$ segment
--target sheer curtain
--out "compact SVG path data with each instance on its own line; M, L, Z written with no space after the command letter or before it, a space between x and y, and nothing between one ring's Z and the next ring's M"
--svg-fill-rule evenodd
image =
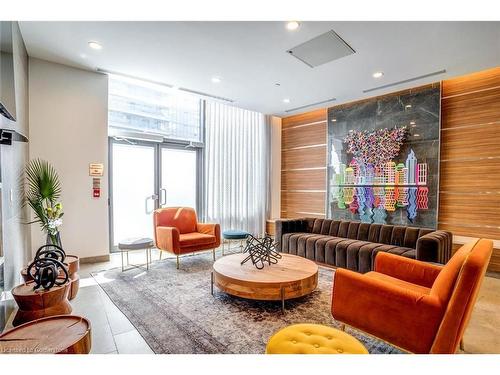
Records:
M245 230L255 235L262 235L265 231L266 212L268 207L269 167L270 132L263 114L226 105L216 102L207 101L205 114L204 197L205 216L207 220L221 223L221 230L234 229L240 229Z

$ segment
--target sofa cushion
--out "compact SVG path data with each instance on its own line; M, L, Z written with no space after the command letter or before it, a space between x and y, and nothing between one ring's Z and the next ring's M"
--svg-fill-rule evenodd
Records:
M195 232L179 234L179 243L180 247L188 247L198 245L207 245L216 242L216 237L211 235Z

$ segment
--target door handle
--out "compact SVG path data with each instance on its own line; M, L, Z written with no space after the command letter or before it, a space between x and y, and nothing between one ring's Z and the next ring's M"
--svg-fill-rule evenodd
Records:
M147 215L151 214L154 210L154 204L152 210L149 209L148 205L148 201L150 200L155 201L153 200L158 200L158 196L154 194L153 195L146 197L145 202L145 211Z
M167 193L166 189L162 188L160 191L161 195L161 199L160 204L162 206L166 204L167 197Z

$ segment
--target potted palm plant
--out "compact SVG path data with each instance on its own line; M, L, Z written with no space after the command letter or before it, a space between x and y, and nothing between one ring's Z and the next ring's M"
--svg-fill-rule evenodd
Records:
M39 223L42 229L47 235L47 244L53 244L61 246L61 240L59 228L62 224L63 208L59 200L61 193L61 186L58 174L54 168L49 162L39 159L30 160L26 167L26 185L25 202L33 209L36 219L28 224Z

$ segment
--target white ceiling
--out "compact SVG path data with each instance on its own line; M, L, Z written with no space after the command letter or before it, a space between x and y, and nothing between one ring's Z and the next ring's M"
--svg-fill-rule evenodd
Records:
M500 22L303 22L297 31L287 31L284 21L271 22L19 22L29 56L91 70L99 68L233 99L236 106L279 116L291 115L285 110L333 98L337 99L332 105L437 81L446 78L500 65ZM357 53L311 69L285 51L331 29L335 30ZM447 69L444 74L365 94L362 90L442 70ZM92 40L99 41L104 48L98 51L90 49L87 43ZM384 71L384 76L378 80L371 76L375 71ZM213 76L221 76L222 82L216 85L210 81ZM283 98L289 98L291 103L283 103Z

